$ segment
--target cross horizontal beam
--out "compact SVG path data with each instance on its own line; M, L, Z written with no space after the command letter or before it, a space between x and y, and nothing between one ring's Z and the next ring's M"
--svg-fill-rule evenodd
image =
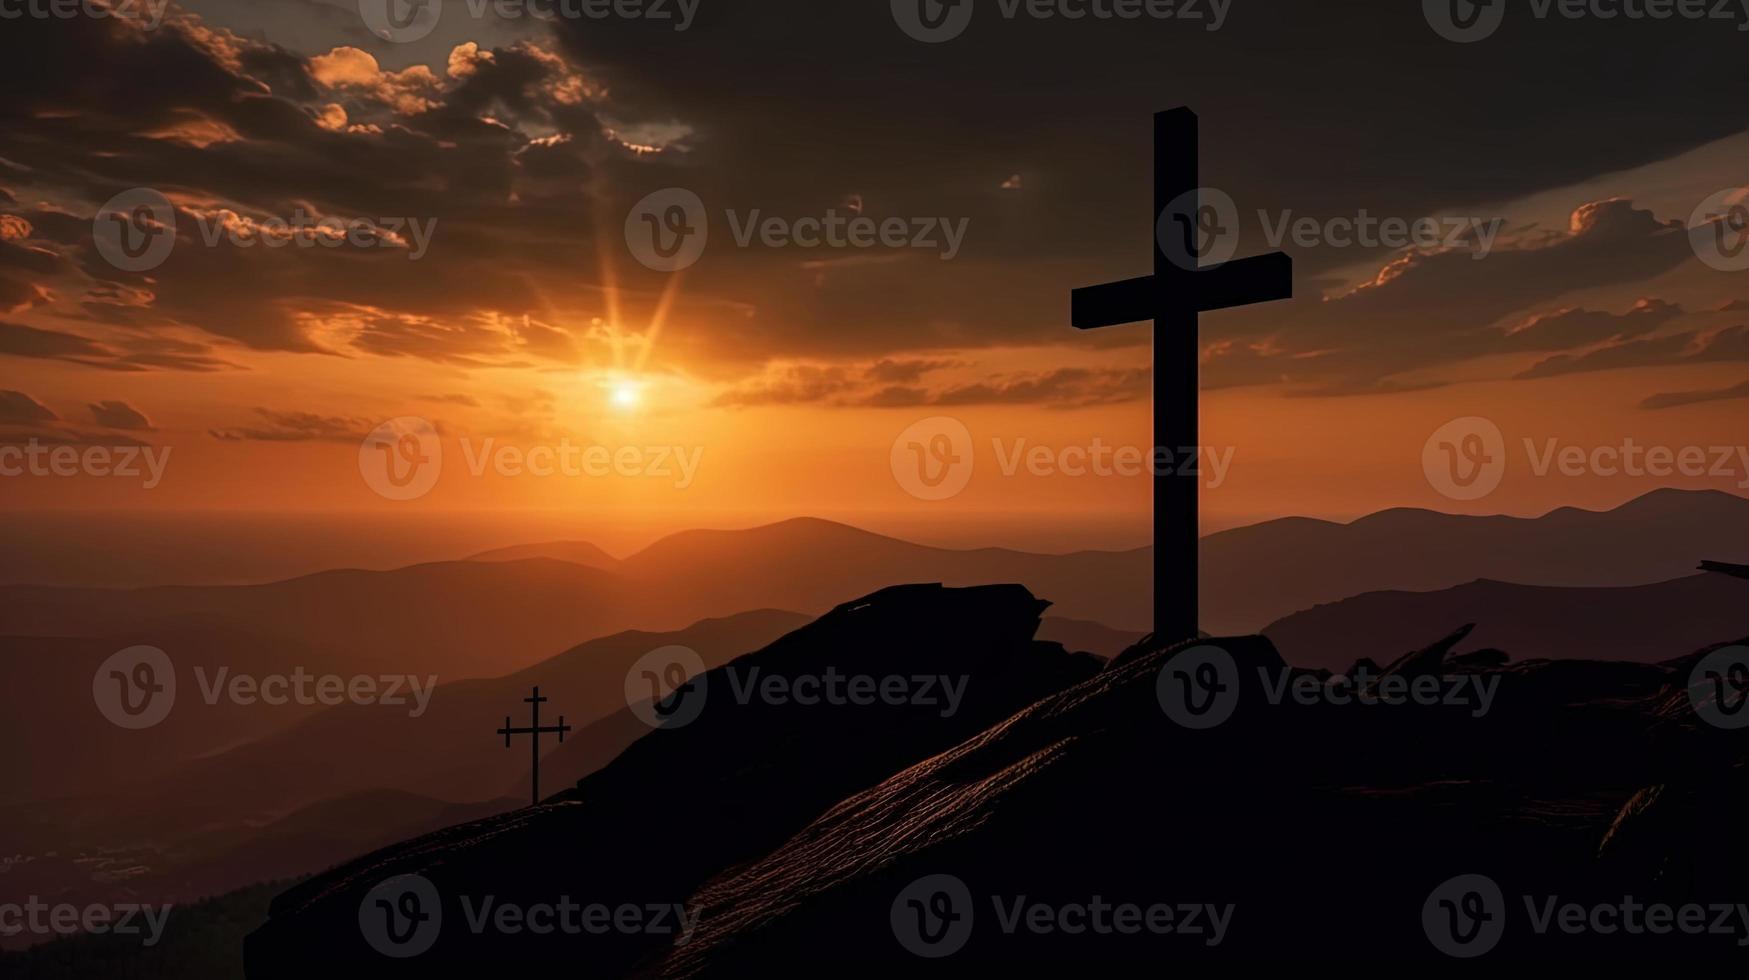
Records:
M1251 304L1293 298L1292 258L1285 253L1277 252L1231 261L1196 272L1193 280L1198 312L1208 312ZM1077 329L1090 329L1154 319L1156 315L1155 277L1146 276L1074 289L1071 296L1071 323Z

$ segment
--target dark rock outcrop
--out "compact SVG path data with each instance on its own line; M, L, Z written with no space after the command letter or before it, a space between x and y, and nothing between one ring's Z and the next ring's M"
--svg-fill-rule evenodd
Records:
M1500 886L1506 923L1497 958L1736 957L1736 935L1538 935L1525 901L1594 902L1739 902L1741 878L1694 876L1717 836L1685 837L1693 825L1727 836L1743 812L1743 736L1668 710L1683 698L1696 655L1657 665L1539 661L1443 676L1498 681L1487 712L1459 704L1246 703L1257 687L1241 679L1241 704L1226 725L1198 732L1169 721L1156 700L1156 679L1190 645L1126 653L1124 664L1041 702L951 752L931 758L842 803L765 858L717 877L698 892L703 922L690 943L672 951L658 969L662 977L735 976L844 962L832 950L855 950L849 964L860 974L980 975L995 968L1073 961L1080 969L1238 959L1339 963L1440 960L1422 919L1437 887L1461 875L1485 875ZM1020 895L1031 905L1184 903L1233 908L1225 940L1211 947L1211 935L1099 935L1008 929L1002 920ZM963 882L972 919L965 945L941 959L920 958L903 944L901 918L930 911L901 901L918 882L942 874ZM1623 803L1661 777L1736 786L1680 802L1642 793L1633 813L1618 818ZM1265 641L1221 640L1244 674L1266 678L1280 663ZM1599 859L1599 843L1612 836L1606 857L1637 824L1645 827L1632 859Z
M434 833L364 857L310 880L275 900L269 921L246 944L249 976L306 978L339 969L376 975L420 975L436 960L447 969L494 971L508 964L548 963L575 976L615 976L664 951L673 934L614 930L604 935L471 928L489 895L495 908L571 904L612 908L684 905L704 880L768 853L836 803L917 762L946 750L1039 699L1093 675L1102 662L1032 639L1046 605L1016 585L947 590L939 586L892 587L841 607L765 648L703 675L703 711L685 726L652 730L605 768L536 807ZM405 874L429 880L441 902L442 923L434 946L415 959L384 958L361 935L360 907L378 883ZM906 679L903 697L860 704L804 703L800 695L777 700L761 693L774 677L783 685L827 675ZM939 681L924 690L919 677L936 677L964 687L956 705Z

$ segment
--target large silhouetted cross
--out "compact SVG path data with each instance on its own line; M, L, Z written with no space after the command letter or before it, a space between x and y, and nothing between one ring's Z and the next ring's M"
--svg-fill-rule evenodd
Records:
M1087 329L1152 319L1155 452L1199 451L1199 313L1292 297L1292 262L1285 253L1274 253L1203 268L1197 263L1203 247L1193 240L1197 234L1237 232L1219 227L1212 208L1202 201L1198 172L1198 126L1196 114L1184 107L1155 115L1153 275L1073 290L1072 324ZM1154 631L1160 637L1174 639L1197 636L1198 603L1198 483L1200 477L1156 470L1153 482Z

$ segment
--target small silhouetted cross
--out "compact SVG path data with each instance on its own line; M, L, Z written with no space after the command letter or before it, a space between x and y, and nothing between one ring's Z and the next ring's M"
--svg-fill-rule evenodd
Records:
M539 721L539 705L549 699L541 696L538 685L533 688L532 697L523 700L532 705L531 725L527 727L512 727L510 717L506 715L504 727L497 732L504 736L506 749L510 747L512 736L525 734L531 736L532 806L540 803L539 782L539 738L542 733L557 733L560 744L571 727L564 723L564 716L560 715L556 726L541 727Z

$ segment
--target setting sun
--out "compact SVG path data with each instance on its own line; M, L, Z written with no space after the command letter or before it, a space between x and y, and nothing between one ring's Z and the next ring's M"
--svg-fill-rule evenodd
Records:
M641 400L641 389L637 382L622 380L612 384L610 388L610 400L615 407L623 409L635 408Z

